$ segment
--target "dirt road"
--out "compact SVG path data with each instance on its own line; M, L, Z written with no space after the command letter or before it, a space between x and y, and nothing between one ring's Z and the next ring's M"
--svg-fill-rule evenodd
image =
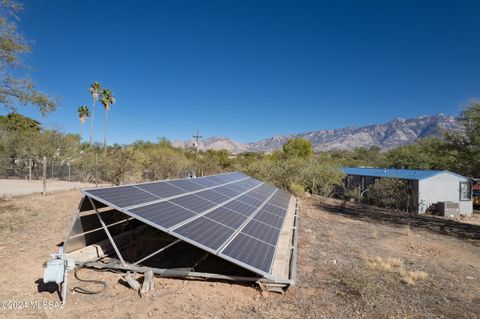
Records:
M106 280L108 287L103 293L95 295L69 294L65 309L33 309L31 305L23 309L0 309L0 318L163 318L380 318L477 318L480 311L480 227L460 222L430 218L420 218L351 207L342 207L338 204L304 200L301 205L298 265L298 282L283 295L273 294L264 297L256 287L231 283L155 278L155 291L143 298L122 284L120 274L85 270L81 272L82 277ZM63 191L44 196L34 194L0 201L0 258L2 265L0 276L0 307L9 301L25 301L30 302L59 301L56 293L46 291L38 284L43 272L43 263L64 239L80 196L79 191ZM69 288L80 285L70 274Z
M41 180L36 180L28 181L30 180L7 179L0 179L0 196L9 196L22 195L36 193L41 193L43 190L43 184ZM47 192L53 191L73 189L95 187L95 184L78 182L73 182L53 180L47 180Z

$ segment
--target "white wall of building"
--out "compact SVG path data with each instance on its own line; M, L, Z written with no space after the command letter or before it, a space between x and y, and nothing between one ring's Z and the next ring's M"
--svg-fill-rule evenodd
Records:
M426 179L419 180L419 213L424 213L430 205L439 202L449 201L459 203L461 214L470 215L473 211L473 204L472 200L468 201L460 201L460 182L471 182L468 178L463 177L448 173L442 173Z

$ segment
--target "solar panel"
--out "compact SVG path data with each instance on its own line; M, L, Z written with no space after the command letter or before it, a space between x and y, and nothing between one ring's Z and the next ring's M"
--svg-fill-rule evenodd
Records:
M224 202L231 198L230 197L226 195L220 193L213 190L205 190L195 194L214 203L219 204Z
M162 198L166 198L186 193L186 191L175 186L167 183L165 182L157 182L155 183L141 184L136 186L139 188Z
M283 222L283 218L272 214L262 208L255 216L254 219L265 223L273 227L280 229L282 226Z
M170 202L176 204L189 210L195 213L200 213L206 210L215 206L216 206L216 204L208 200L202 198L194 194L190 194L192 195L188 195L170 200Z
M225 186L223 186L212 189L212 190L216 192L224 195L230 197L235 197L243 192L244 191L239 191L233 190L227 186L231 186L229 185Z
M121 208L127 207L152 201L160 199L159 198L134 186L124 186L120 187L114 187L110 188L89 190L89 194L93 195Z
M263 242L247 235L239 233L232 241L222 252L221 255L225 255L262 271L268 274L272 263L275 250L275 246Z
M250 236L263 241L272 245L276 245L280 233L280 229L269 226L261 221L252 220L245 225L244 229L243 227L242 233L250 235Z
M272 205L268 203L266 204L265 204L263 208L270 213L279 217L284 217L286 214L287 210L283 208L281 208L277 206Z
M229 184L220 188L217 189L227 190L231 190L232 194L233 192L237 194L238 194L242 193L246 191L246 188L237 186L237 183L233 183L235 184Z
M254 213L257 208L257 207L249 205L237 200L228 203L223 206L225 207L240 214L247 216L249 216Z
M232 228L236 229L245 222L248 217L244 215L235 212L227 208L223 207L220 207L204 215L205 217L220 223L224 225L227 225Z
M261 199L252 197L247 194L246 194L237 198L237 200L252 206L254 207L258 207L259 206L264 202L266 198Z
M98 201L108 206L113 205L122 209L121 211L181 239L255 272L268 276L275 254L276 247L287 210L291 195L274 187L240 173L227 173L207 177L166 181L111 188L84 190L85 195L94 197Z
M197 190L206 188L206 187L199 185L189 180L183 179L185 180L173 180L166 182L168 183L184 190L188 192L196 191Z
M219 185L224 183L225 182L216 179L202 178L194 178L196 179L192 179L191 181L203 187L207 187L207 188Z
M134 214L140 217L147 219L152 222L165 228L168 228L174 225L176 225L195 216L196 214L188 210L178 206L169 202L160 202L154 204L137 208L131 209L129 211Z
M182 226L175 230L175 232L199 243L205 246L214 250L218 249L229 237L233 234L234 230L223 225L203 217L200 217Z

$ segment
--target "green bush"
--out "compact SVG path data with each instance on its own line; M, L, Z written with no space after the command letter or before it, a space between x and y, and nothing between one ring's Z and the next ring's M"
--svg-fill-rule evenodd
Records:
M390 178L383 178L378 180L373 184L368 186L368 189L366 193L366 199L367 203L376 206L406 211L411 211L415 206L415 195L414 197L407 181Z
M292 192L295 196L300 197L304 196L305 190L304 186L295 183L291 183L289 187L290 192Z

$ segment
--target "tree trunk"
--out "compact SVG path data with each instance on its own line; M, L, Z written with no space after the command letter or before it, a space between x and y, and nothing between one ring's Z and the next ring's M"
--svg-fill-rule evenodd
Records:
M82 141L82 128L83 124L81 122L80 124L80 144Z
M105 124L104 141L104 151L106 157L107 151L107 137L108 121L108 111L109 110L105 109Z
M96 100L94 98L94 101L92 107L91 117L90 130L90 136L89 143L91 147L92 144L93 129L94 117L94 109Z

